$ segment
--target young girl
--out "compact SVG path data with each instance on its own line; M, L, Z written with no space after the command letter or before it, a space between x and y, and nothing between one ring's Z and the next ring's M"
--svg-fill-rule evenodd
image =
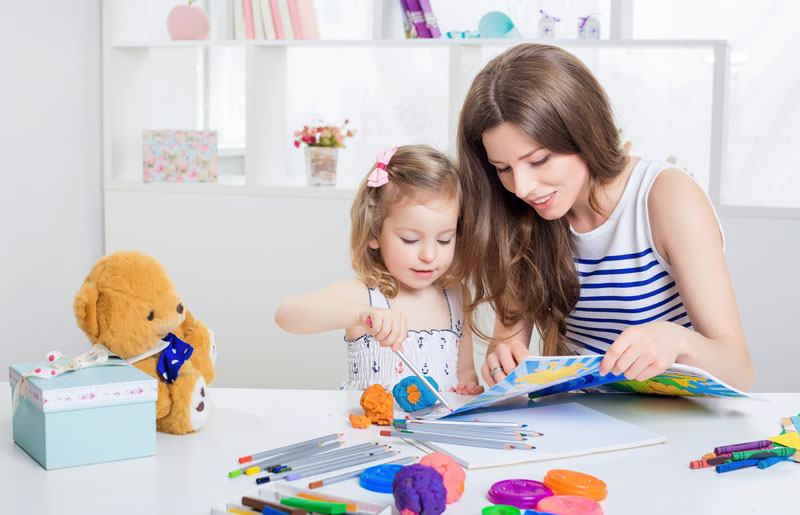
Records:
M525 359L534 324L540 333L543 354L605 353L599 372L619 374L642 381L662 372L674 362L701 367L733 386L746 390L753 386L753 370L723 252L724 243L716 214L702 190L682 171L651 160L628 156L620 148L619 136L605 92L589 70L573 55L552 46L525 44L510 49L487 64L475 78L460 114L458 150L465 198L463 232L459 249L472 267L469 275L477 290L470 312L481 302L490 302L497 316L491 349L481 370L488 384L493 385Z
M351 242L352 266L359 278L337 282L324 290L292 298L281 304L275 314L276 323L286 331L297 334L309 334L344 328L348 355L348 377L340 389L364 389L378 382L389 390L402 378L413 374L392 351L401 349L420 371L437 382L440 390L474 395L482 392L474 366L470 327L463 321L462 310L465 291L457 281L465 266L454 253L458 231L462 193L458 176L451 160L428 146L410 145L384 151L360 187L351 210Z

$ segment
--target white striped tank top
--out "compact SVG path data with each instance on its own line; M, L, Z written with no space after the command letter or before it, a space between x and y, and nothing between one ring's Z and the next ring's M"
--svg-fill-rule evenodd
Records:
M672 274L672 268L657 251L653 242L649 221L647 202L651 187L659 173L672 165L641 159L635 165L618 204L607 221L588 233L572 232L575 249L575 260L581 287L579 301L567 319L567 343L577 354L604 353L626 327L654 321L669 321L693 329Z

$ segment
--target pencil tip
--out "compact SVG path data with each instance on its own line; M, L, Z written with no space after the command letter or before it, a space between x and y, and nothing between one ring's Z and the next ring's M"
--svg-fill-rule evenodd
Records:
M316 482L310 482L308 488L310 489L314 489L323 486L323 481L314 481Z
M252 457L250 456L246 456L248 457L242 457L238 459L239 463L242 464L251 461Z

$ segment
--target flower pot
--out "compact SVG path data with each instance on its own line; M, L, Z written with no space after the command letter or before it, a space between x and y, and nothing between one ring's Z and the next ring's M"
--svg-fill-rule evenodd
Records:
M305 146L305 152L306 174L307 184L311 186L334 186L336 182L336 170L338 158L338 147Z
M173 40L204 40L208 38L211 26L209 17L202 8L189 5L178 5L171 10L167 19L167 26L169 34Z

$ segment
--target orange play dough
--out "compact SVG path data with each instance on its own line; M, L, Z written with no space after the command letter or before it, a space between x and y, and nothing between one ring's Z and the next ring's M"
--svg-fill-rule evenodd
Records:
M381 425L391 425L394 417L393 405L394 401L393 396L389 393L379 384L374 384L365 390L361 397L360 402L361 406L364 410L366 415L370 418L372 422Z
M408 394L407 399L412 404L417 404L421 396L421 393L418 388L416 384L412 384L406 388Z
M349 418L350 422L353 427L359 429L364 429L370 427L372 422L370 418L366 415L358 416L350 413Z
M446 491L446 503L449 504L458 500L462 495L464 491L465 473L462 467L449 455L439 452L434 452L423 457L419 462L420 465L430 466L436 470L441 474Z

